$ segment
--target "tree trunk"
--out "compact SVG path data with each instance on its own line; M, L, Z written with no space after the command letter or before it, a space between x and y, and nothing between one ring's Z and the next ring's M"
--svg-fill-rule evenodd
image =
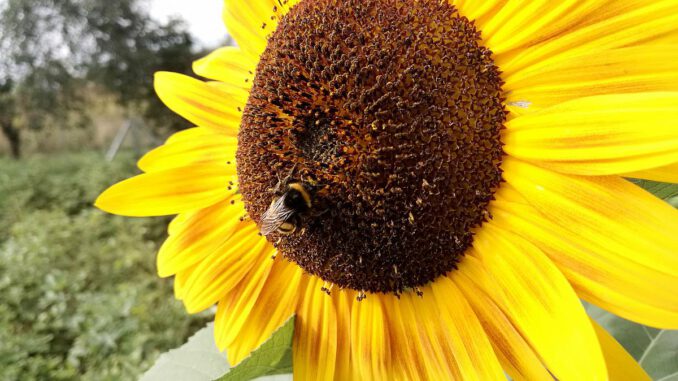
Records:
M18 129L14 127L13 123L10 121L1 122L0 125L3 133L7 139L10 145L11 153L13 158L18 159L21 157L21 144L20 133Z

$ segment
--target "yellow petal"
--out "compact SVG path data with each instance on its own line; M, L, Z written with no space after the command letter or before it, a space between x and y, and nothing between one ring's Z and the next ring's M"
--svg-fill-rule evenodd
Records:
M678 183L678 162L660 167L652 168L634 172L630 172L621 174L621 176L629 178L635 178L652 180L661 182L672 183Z
M387 333L389 329L385 316L387 312L379 296L375 295L360 302L354 303L351 312L351 333L350 337L351 345L351 356L353 364L357 369L359 379L366 380L382 380L389 379L390 375L389 370L391 366L391 346L389 337Z
M95 204L98 208L111 213L129 216L155 216L170 215L204 208L224 199L234 192L228 189L228 183L235 174L235 168L228 170L210 165L194 165L186 167L175 168L136 176L113 185L98 197Z
M194 213L195 212L186 212L188 213L183 213L179 214L172 219L168 225L168 229L167 230L169 235L175 234L181 227Z
M247 3L239 0L225 0L222 16L223 20L228 32L235 40L239 46L253 56L259 56L264 50L266 46L266 38L264 30L259 29L266 18L255 14L245 7ZM245 8L245 10L241 10L240 8Z
M560 226L565 226L575 235L601 245L633 262L639 261L638 253L642 253L643 258L641 263L659 272L672 275L678 267L678 237L675 233L678 229L678 211L630 182L617 177L583 177L560 174L506 157L502 165L504 172L504 179L524 196L534 207Z
M235 152L237 148L237 138L212 132L196 136L191 139L176 139L152 150L143 156L138 163L138 167L145 172L151 172L197 164L208 164L225 167L230 166L235 166Z
M493 301L481 290L476 287L471 280L467 278L466 271L457 271L450 275L450 279L457 284L472 307L491 342L497 356L506 372L515 380L552 380L552 377L533 350L517 329ZM482 264L474 257L465 257L464 261L469 263L464 265L463 269L470 267L476 267L482 272Z
M553 222L529 205L513 203L499 199L492 204L493 222L522 236L539 247L555 263L575 289L580 297L618 315L647 325L665 328L678 328L678 275L656 271L648 263L650 258L637 254L636 248L630 247L621 252L619 248L611 249L604 242L594 241L578 235L571 230L569 224L559 225L555 219Z
M678 161L678 92L662 93L615 94L576 99L528 115L524 115L507 122L503 137L506 152L510 155L524 160L537 161L541 165L561 172L588 175L603 175L625 173L664 166Z
M570 380L606 380L605 363L593 330L582 306L568 282L549 259L536 247L519 237L496 227L490 222L483 225L474 241L474 249L469 252L481 261L482 269L488 274L483 277L471 276L473 271L466 273L471 280L496 303L528 342L557 379ZM459 272L467 271L467 261L462 261Z
M506 77L503 88L508 94L508 102L524 100L530 102L530 109L538 109L574 99L596 95L642 92L673 91L678 90L678 45L671 46L639 46L608 50L603 53L597 50L564 57L547 65L527 69Z
M390 295L384 295L382 299L388 311L389 333L394 343L392 357L394 375L389 379L427 380L460 379L459 369L453 366L454 360L450 352L434 353L431 347L430 337L419 322L431 320L429 315L426 319L414 318L414 313L411 303L405 304L403 296L399 299ZM441 361L436 355L445 356L451 361ZM375 297L371 295L367 297Z
M246 274L256 267L261 267L263 262L271 260L271 256L275 254L275 249L269 244L265 238L258 235L258 228L252 221L243 224L242 228L229 239L222 243L217 249L202 260L197 266L185 285L186 290L183 299L186 308L189 313L199 312L210 307L234 289L239 282L244 279Z
M177 300L182 300L184 296L185 292L185 286L188 279L191 275L197 266L198 265L194 265L177 273L174 282L174 295Z
M607 366L610 381L625 381L629 380L638 381L650 381L651 379L638 363L607 331L591 318L591 322L595 330L603 352Z
M230 335L238 337L228 346L228 359L234 363L238 363L248 356L254 350L264 343L268 338L294 314L297 306L298 300L303 292L302 283L303 271L295 264L282 260L276 260L269 276L248 317L239 331Z
M465 349L466 345L473 344L460 337L453 337L451 330L447 330L438 322L434 321L433 316L439 316L438 309L428 300L420 303L419 297L411 291L402 295L397 302L405 328L410 330L415 351L419 353L430 379L464 379L461 368L468 362L468 356ZM461 348L454 354L451 347L452 342L457 344L455 349ZM427 294L431 294L430 286L421 290ZM474 375L467 369L469 380ZM450 328L456 328L453 324Z
M162 277L171 276L199 262L222 246L237 231L246 224L240 220L245 213L244 207L240 199L240 195L234 195L216 204L196 212L184 214L186 219L181 222L181 226L171 229L169 236L160 248L157 259L158 274Z
M666 175L661 168L667 167L671 163L678 158L677 152L668 150L670 151L656 152L647 155L631 156L603 161L599 160L587 162L588 161L531 161L544 168L551 169L565 174L569 174L589 176L602 176L617 175L625 177L632 177L630 173L641 173L640 178L658 179L663 178L673 178ZM659 171L658 177L641 177L644 176L651 176L652 171Z
M530 102L524 101L517 101L513 102L508 102L506 105L506 109L509 113L507 115L507 121L514 119L523 115L530 113L529 107L531 106Z
M244 359L244 357L236 357L228 353L233 345L237 346L238 334L249 318L252 310L261 293L272 270L274 261L268 257L261 255L258 261L247 274L238 285L220 300L217 306L217 311L214 324L216 346L221 350L227 349L230 363L234 366Z
M482 26L482 31L488 47L497 55L526 45L530 45L548 38L570 28L574 24L601 6L601 1L596 0L590 1L578 1L572 0L564 1L534 0L529 2L517 1L509 1Z
M335 301L335 306L337 317L337 355L334 380L354 380L359 379L357 367L352 361L351 350L351 332L352 328L351 323L352 308L355 300L355 292L348 290L342 290L339 292L333 291L332 295Z
M429 380L497 380L503 378L503 372L487 337L476 316L457 287L447 278L441 277L431 284L421 289L423 296L419 296L413 291L404 292L399 298L392 295L378 295L370 294L367 299L379 297L387 312L388 328L386 332L390 332L392 359L392 368L388 379Z
M675 46L678 42L678 29L671 32L657 37L656 37L644 42L649 45L664 45L662 46L670 45Z
M224 0L223 20L228 31L235 39L239 46L253 56L258 57L264 50L266 46L267 38L277 27L278 21L282 16L292 5L285 1L269 0L253 0L249 1L235 0Z
M501 9L508 0L488 0L484 1L468 0L454 0L453 3L459 10L460 15L466 17L470 20L475 20L479 25L479 29L482 31L485 19L491 19L492 16L497 9Z
M208 55L198 60L193 63L193 71L200 76L210 79L222 82L231 86L238 88L247 93L251 87L258 60L243 52L239 47L221 47Z
M441 277L433 282L430 288L432 295L428 296L425 288L423 297L414 299L415 311L428 311L432 313L436 311L432 304L438 305L439 321L432 319L432 321L442 325L448 333L449 343L441 342L440 345L444 348L449 345L460 373L463 380L497 380L502 379L503 375L502 369L488 337L477 316L458 287L446 277ZM435 302L424 299L432 296Z
M156 72L154 84L156 93L166 106L175 112L198 126L206 127L227 135L236 136L240 123L242 111L244 105L237 95L229 92L227 87L210 84L178 73L162 72Z
M191 140L195 139L200 139L206 136L214 136L214 131L207 128L199 127L192 127L176 132L169 136L165 142L165 144L181 143L193 141Z
M575 26L569 32L534 46L504 60L499 60L500 66L504 72L513 73L532 65L538 65L547 66L561 55L571 55L594 50L598 52L619 47L630 46L676 30L678 23L678 3L673 0L647 2L645 1L637 2L635 7L622 4L616 7L613 12L606 12L603 6L600 13L604 18L593 24L580 27Z
M337 320L336 311L332 298L320 290L322 282L319 278L313 277L309 281L295 320L295 335L293 347L294 380L308 381L325 380L332 380L334 375L337 356Z

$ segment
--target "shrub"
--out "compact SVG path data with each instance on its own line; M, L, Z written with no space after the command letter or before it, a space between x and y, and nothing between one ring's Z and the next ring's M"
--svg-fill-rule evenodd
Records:
M108 215L91 207L95 196L109 184L134 172L131 154L109 166L95 152L54 158L35 158L23 163L1 162L3 171L0 177L0 379L5 380L105 380L134 379L154 362L157 355L184 342L193 332L204 325L205 317L190 317L173 297L170 280L159 279L155 273L155 252L164 235L166 219L132 219Z

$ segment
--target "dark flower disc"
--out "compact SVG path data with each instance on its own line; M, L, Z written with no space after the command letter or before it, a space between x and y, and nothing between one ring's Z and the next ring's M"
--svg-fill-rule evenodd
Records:
M273 232L266 237L277 245L281 253L310 273L341 287L370 292L398 292L423 285L454 269L473 241L473 231L489 217L487 208L501 180L502 146L499 135L505 119L500 73L474 25L445 1L359 0L303 0L281 20L260 60L242 121L237 158L240 188L249 216L259 224L274 200L283 195L289 184L301 184L311 197L311 207L296 211L286 221L286 232Z

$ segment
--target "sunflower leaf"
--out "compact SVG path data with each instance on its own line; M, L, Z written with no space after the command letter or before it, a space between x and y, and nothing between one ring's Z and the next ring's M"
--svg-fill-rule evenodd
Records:
M213 324L211 323L207 326L199 331L186 342L183 346L169 351L161 355L151 369L142 376L141 381L170 381L187 380L208 381L220 376L229 370L229 366L225 355L219 352L214 341Z
M673 206L678 207L678 184L665 183L647 180L633 179L632 178L632 182L658 197L668 202Z
M197 381L226 380L230 381L235 380L241 381L255 379L259 381L286 381L291 380L291 375L285 374L292 372L291 364L292 358L291 346L294 329L294 318L292 317L263 344L238 366L231 368L228 363L226 355L218 350L214 341L214 331L212 322L199 331L180 347L169 351L161 355L153 366L142 376L141 381L179 381L188 380Z
M272 334L272 336L237 366L217 380L222 381L242 381L251 380L261 376L283 374L292 372L292 343L294 331L294 317L292 317Z
M639 363L653 380L670 381L678 381L678 330L661 330L645 326L626 320L590 304L584 303L588 314L609 332Z

